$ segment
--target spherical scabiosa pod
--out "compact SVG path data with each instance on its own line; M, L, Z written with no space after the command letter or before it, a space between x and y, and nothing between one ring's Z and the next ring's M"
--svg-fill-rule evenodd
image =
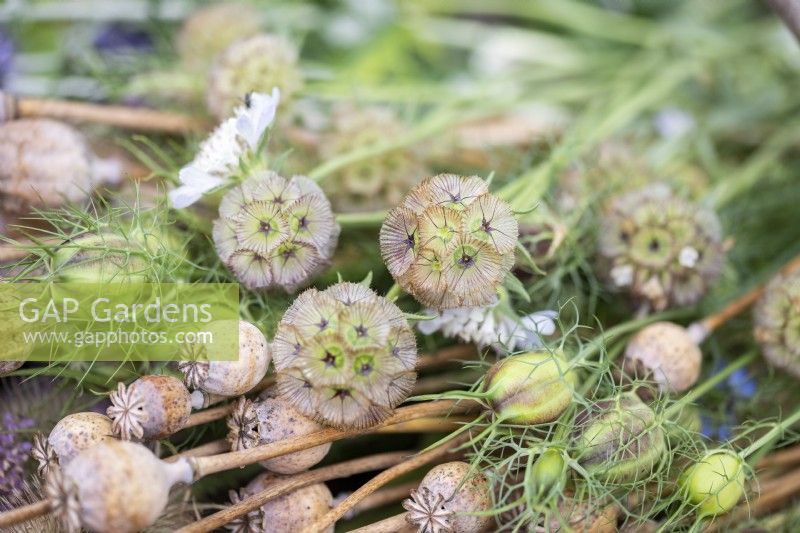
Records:
M420 155L414 148L405 147L384 152L378 156L350 164L326 178L323 185L337 211L344 212L380 210L398 205L411 188L420 181L425 174L425 168ZM343 105L334 110L331 130L322 136L320 144L320 154L323 161L354 149L368 147L389 139L400 137L405 134L405 127L389 107L376 107L358 108L352 105Z
M203 71L212 63L216 56L237 40L257 34L260 30L260 17L258 12L249 4L238 2L225 2L214 4L196 11L184 22L178 35L176 45L183 64L196 71Z
M59 421L50 433L47 440L62 467L71 462L73 458L83 451L104 442L111 442L116 440L113 435L112 422L108 417L99 413L91 412L81 412L68 415Z
M658 184L620 195L612 201L602 220L599 241L599 253L606 276L614 287L624 290L637 301L647 303L657 310L662 310L670 306L692 305L700 299L720 273L724 257L721 228L715 213L673 195L667 186Z
M234 361L210 359L202 344L191 354L191 358L179 363L178 368L183 373L186 386L194 391L191 397L192 407L197 409L207 406L208 395L215 395L225 397L241 396L249 391L261 381L267 372L271 357L270 347L263 333L251 323L240 321L238 337L239 341L239 358Z
M228 116L232 110L240 104L245 95L253 91L268 93L275 87L280 89L283 104L290 100L292 95L302 87L303 81L301 72L298 66L298 51L293 45L281 37L269 34L259 34L235 42L223 51L215 60L210 73L207 94L207 103L209 111L220 120Z
M470 472L470 465L464 462L456 461L436 466L428 472L421 482L418 488L411 491L410 498L403 501L403 507L408 511L407 522L421 532L442 533L454 531L461 533L478 533L490 530L494 520L490 517L471 515L465 513L479 513L491 509L492 501L490 486L486 478L479 472Z
M624 370L629 376L652 379L658 385L661 391L682 392L693 386L699 377L702 360L702 352L685 327L669 322L658 322L647 326L634 335L626 347L623 365Z
M302 414L287 401L273 396L275 391L271 390L263 394L257 401L253 402L241 397L235 409L227 421L229 430L228 439L234 451L305 435L321 430L322 426ZM264 461L260 465L277 474L292 474L304 471L319 463L327 454L332 444L329 443Z
M79 202L85 199L95 186L104 181L114 181L120 177L120 168L116 164L96 158L83 137L77 130L63 123L46 119L21 119L0 124L0 208L5 215L25 215L33 207L56 207L68 202Z
M655 413L634 394L623 394L613 399L597 401L591 409L584 410L576 416L575 445L579 454L578 459L583 467L599 478L614 481L628 481L637 479L649 473L662 457L665 450L665 439L663 430L657 422Z
M769 283L754 309L755 337L761 347L765 358L773 366L780 369L784 369L800 379L800 271L786 275L779 275Z
M54 512L61 520L65 531L76 532L83 528L98 533L127 533L137 531L153 524L166 507L170 488L178 482L189 483L192 479L192 468L186 460L169 463L160 460L142 445L123 441L105 442L82 452L60 471L54 471L48 478L45 488L46 495Z
M396 406L408 396L416 379L414 369L417 358L416 340L403 314L396 305L362 285L353 283L338 283L321 292L313 288L301 293L279 323L273 343L278 390L281 397L306 415L320 422L338 427L368 427L388 417Z
M141 377L128 386L120 382L116 391L110 395L111 405L107 410L107 414L112 421L112 428L114 435L123 440L142 439L162 439L175 433L185 426L192 409L190 393L179 379L169 376L148 375Z
M380 232L380 247L383 258L390 272L401 287L426 306L437 309L490 305L497 299L496 291L514 263L514 251L518 236L518 226L510 206L489 193L486 183L478 177L465 177L448 174L441 174L425 180L411 191L402 204L389 212Z
M738 502L744 493L744 482L745 478L744 463L740 456L730 451L724 450L718 450L709 453L699 461L691 466L682 474L680 482L690 503L697 506L697 512L702 516L711 516L725 513L731 510Z
M500 360L491 367L486 374L483 386L493 410L497 416L510 423L517 424L536 424L553 421L570 405L577 378L562 354L538 351L508 357Z
M336 222L329 203L319 187L307 177L297 176L287 180L272 172L263 172L252 177L225 195L220 206L220 218L214 222L213 236L218 254L242 284L251 289L266 289L277 286L291 293L308 281L329 263L337 244L340 228Z

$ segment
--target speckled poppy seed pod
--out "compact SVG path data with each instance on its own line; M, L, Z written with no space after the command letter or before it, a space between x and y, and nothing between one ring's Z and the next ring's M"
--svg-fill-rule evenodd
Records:
M721 271L725 254L719 220L713 212L673 195L668 186L657 184L616 196L610 203L601 221L598 248L601 266L605 276L613 287L625 291L638 303L646 303L657 311L668 307L692 305L702 297Z
M184 375L184 382L189 389L194 391L191 396L192 408L199 409L208 405L209 395L228 397L240 396L248 392L260 382L266 374L271 358L271 352L269 344L263 333L254 325L245 321L239 321L239 357L236 361L220 360L210 360L203 350L204 346L199 346L197 352L189 354L193 358L179 362L178 368Z
M769 364L777 368L786 370L796 378L800 378L800 271L789 274L777 276L769 283L754 309L754 336L761 347L763 355Z
M323 426L303 415L288 402L280 398L274 397L275 391L269 390L262 394L259 399L253 402L244 398L240 398L235 409L228 418L227 423L229 429L228 438L233 451L249 448L309 434L322 430ZM293 474L307 470L321 461L327 454L331 446L330 442L312 448L280 456L260 463L264 468L279 474Z
M71 126L48 119L21 119L0 124L0 210L6 215L24 215L34 207L57 207L67 202L79 202L85 199L95 186L103 182L115 181L121 176L121 170L118 164L96 158L81 134Z
M441 174L425 180L412 189L402 204L389 212L380 230L380 248L383 259L396 282L405 290L426 306L437 309L491 305L497 298L496 291L514 264L518 230L517 222L509 205L489 193L486 183L476 176L465 177L448 174Z
M298 66L298 52L296 47L280 36L268 34L257 34L235 42L218 55L211 68L207 89L207 103L209 111L220 120L224 119L240 104L245 95L251 92L259 92L270 93L275 86L281 91L281 105L284 106L303 85L302 74Z
M608 400L602 400L595 403L591 409L585 409L578 414L575 421L574 442L580 464L598 478L617 482L634 480L648 474L663 456L666 447L663 429L657 422L655 413L634 394L627 393Z
M407 522L421 532L444 533L455 531L462 533L480 533L490 530L494 522L492 516L467 515L492 509L492 499L489 481L479 472L470 472L470 465L460 460L439 465L431 469L424 477L417 489L411 491L410 498L403 501L402 505L408 511Z
M632 337L625 349L623 365L623 369L630 377L652 379L659 386L660 391L677 393L685 391L694 385L699 378L702 362L702 353L695 340L684 327L670 322L659 322L646 326Z
M23 361L0 361L0 377L11 373L20 368L24 363Z
M407 320L396 305L363 285L352 283L338 283L321 292L313 288L301 293L278 324L273 347L279 395L304 414L322 423L339 427L368 427L388 417L397 405L407 398L416 379L414 370L417 358L416 340Z
M192 409L190 393L181 381L171 376L148 375L141 377L128 386L120 382L115 392L111 394L110 399L112 405L107 408L107 415L112 421L112 428L114 435L123 440L142 439L162 439L175 433L185 426Z
M220 217L214 222L213 237L218 255L240 282L250 289L280 288L290 293L307 283L329 263L337 244L340 228L336 222L329 202L317 184L304 176L295 176L288 180L271 171L258 171L241 185L231 190L224 196L219 209Z
M731 510L739 501L744 493L744 487L745 475L744 462L738 454L728 450L717 450L709 453L699 461L691 466L681 475L680 482L686 496L691 504L696 505L698 514L702 516L711 516L725 513Z
M142 445L123 441L112 441L99 444L80 453L70 464L48 476L45 492L54 512L60 519L65 531L78 532L82 528L98 533L131 533L152 525L167 506L170 488L177 483L191 483L193 475L192 468L186 459L171 463L163 462Z
M58 458L60 466L66 465L81 452L103 442L111 442L117 440L113 435L112 422L107 416L93 412L81 412L68 415L60 420L50 433L47 440Z
M538 351L511 356L500 360L491 367L485 375L483 389L488 395L494 414L511 424L536 424L553 421L570 405L577 380L575 373L561 354L544 351Z

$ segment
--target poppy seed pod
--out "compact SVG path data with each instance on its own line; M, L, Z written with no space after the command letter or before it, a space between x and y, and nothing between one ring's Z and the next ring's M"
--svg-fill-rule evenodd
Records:
M270 93L275 86L281 92L281 104L285 104L303 86L303 77L298 65L298 52L296 47L280 36L262 33L236 41L217 56L211 68L207 90L207 105L210 112L220 120L225 119L241 102L245 95L251 92Z
M114 435L123 440L142 439L162 439L175 433L185 426L192 409L190 393L181 381L171 376L148 375L141 377L128 386L120 382L115 392L111 394L110 399L112 405L107 408L107 415L112 421L112 428Z
M268 501L257 510L236 519L227 526L231 531L243 533L305 533L312 524L327 513L333 506L333 495L324 483L316 483L293 491ZM264 473L254 479L238 492L231 490L229 494L233 505L250 496L264 491L272 484L284 477L269 473ZM319 533L333 533L335 525L332 525Z
M787 371L797 378L800 378L800 270L791 274L777 276L769 283L754 309L755 337L761 347L765 359L773 366Z
M584 410L576 416L575 425L574 443L578 453L578 461L586 469L601 479L616 481L628 481L637 479L649 473L663 456L666 444L663 430L657 422L655 413L634 394L623 394L613 399L597 401L591 409Z
M49 475L45 487L45 493L53 511L61 521L65 531L77 533L82 528L98 533L131 533L152 525L162 513L167 505L170 488L177 483L191 483L193 475L192 468L186 459L170 463L163 462L142 445L123 441L112 441L99 444L82 452L68 465Z
M684 327L670 322L656 322L645 327L633 336L626 347L624 356L623 367L624 372L632 377L652 379L663 392L682 392L693 386L699 377L702 363L702 354L696 342Z
M357 428L368 427L385 419L409 395L416 379L415 368L417 353L415 337L404 315L396 305L363 285L352 283L338 283L321 292L313 288L301 293L287 311L278 325L273 345L279 395L304 414L322 423L338 427Z
M121 176L121 170L118 164L96 158L82 135L71 126L48 119L21 119L0 124L0 209L4 214L17 216L27 214L32 208L57 207L65 203L84 201L98 183L115 181Z
M476 176L464 177L451 174L441 174L425 180L412 189L402 204L389 212L380 230L380 248L383 259L396 282L405 290L426 306L439 310L447 308L485 306L495 302L498 288L514 263L518 232L517 222L509 205L488 192L488 184Z
M190 354L192 358L180 362L178 368L184 375L184 381L187 387L194 391L191 396L192 407L198 409L207 406L209 395L228 397L240 396L248 392L260 382L267 372L271 357L270 347L263 333L254 325L245 321L240 321L238 326L239 354L238 359L233 361L221 360L210 360L204 352L204 346L197 347L197 353Z
M490 486L487 479L479 472L470 472L470 465L464 462L455 461L439 465L431 469L424 477L417 489L411 491L410 498L403 501L402 505L408 511L406 521L421 532L443 533L453 531L461 533L477 533L489 531L494 521L491 516L465 514L485 512L492 508L492 499Z
M263 171L257 173L225 195L219 207L220 217L214 222L213 237L218 255L240 282L250 289L266 289L278 287L292 293L306 283L329 263L337 244L340 228L336 222L329 202L317 184L304 176L295 176L287 180L273 172Z
M577 379L574 371L570 369L562 354L545 351L538 351L511 356L500 360L487 371L483 386L493 410L497 416L509 423L518 424L537 424L552 421L559 417L570 404Z
M0 361L0 377L11 373L21 367L25 363L22 361Z
M81 412L68 415L60 420L49 434L47 440L62 467L66 465L81 452L103 442L112 442L116 440L113 435L112 422L107 416L93 412Z
M720 222L713 212L674 195L666 185L656 184L617 196L610 203L602 218L599 236L599 252L602 268L611 285L629 294L636 302L649 304L654 310L662 310L668 307L692 305L700 299L720 273L725 256Z
M234 451L310 434L322 430L323 426L306 417L285 400L271 396L274 391L269 391L254 402L241 397L236 407L227 420L229 430L228 439ZM315 447L283 455L260 463L264 468L279 474L292 474L304 471L319 463L327 454L331 446L330 442Z
M618 532L617 519L619 515L619 508L613 504L603 506L593 502L591 504L573 497L563 497L557 504L557 513L550 513L545 522L537 531L580 533L614 533Z
M738 454L727 450L717 450L709 453L699 461L691 466L681 475L680 483L690 503L696 506L698 514L702 516L711 516L725 513L731 510L738 502L744 493L744 483L745 479L744 462Z

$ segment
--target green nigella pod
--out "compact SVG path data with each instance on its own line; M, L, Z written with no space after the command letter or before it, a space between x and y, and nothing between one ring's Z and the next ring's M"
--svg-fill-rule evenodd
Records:
M511 356L500 360L489 369L484 379L484 390L496 415L507 422L517 424L536 424L553 421L564 412L571 402L577 378L562 354L545 351L538 351Z
M765 359L773 366L787 371L797 378L800 378L800 270L791 274L777 276L769 283L754 309L754 318L755 326L754 335L761 347Z
M691 466L681 475L680 483L690 503L697 506L697 512L702 516L711 516L725 513L731 510L738 502L744 493L745 470L742 458L737 454L728 450L718 450L709 453L699 461Z
M565 463L561 450L550 448L541 453L532 466L531 479L533 486L534 493L542 495L547 493L554 487L560 487L564 481L566 473Z
M668 307L693 305L706 293L709 286L719 276L724 260L724 250L721 226L715 213L674 195L666 185L656 184L615 197L610 203L602 219L599 235L599 257L605 276L613 287L626 292L638 303L646 303L656 310L662 310Z
M280 36L268 34L257 34L234 42L217 57L211 69L207 89L207 103L209 111L220 120L227 118L235 108L240 105L244 96L251 92L271 93L276 86L281 92L281 104L285 105L303 85L303 77L298 65L298 52L296 47Z
M115 436L123 440L142 439L163 439L184 428L192 409L190 393L180 380L171 376L148 375L141 377L128 386L120 382L117 389L110 397L111 405L107 410L107 414L112 421L112 426Z
M404 315L396 305L363 285L352 283L339 283L323 291L312 288L301 293L280 321L272 344L279 395L304 414L319 422L338 427L368 427L388 417L397 405L407 398L416 380L417 347L415 337Z
M306 177L298 176L286 179L273 172L259 171L224 196L219 209L220 217L214 223L213 236L218 255L242 284L251 289L281 288L288 292L293 292L308 282L329 263L337 244L340 228L336 222L329 202L317 184Z
M628 481L638 479L648 474L661 459L666 447L664 433L652 409L641 401L635 394L627 393L612 399L598 401L590 409L586 409L579 413L575 421L574 443L579 463L587 470L600 478L615 481Z
M631 377L649 379L657 383L661 391L670 392L682 392L693 386L699 378L702 361L702 353L696 341L684 327L670 322L656 322L645 327L634 335L626 347L624 356L623 369Z
M449 174L441 174L425 180L412 189L401 205L388 213L380 232L380 250L388 269L400 287L428 307L440 310L449 308L483 306L495 303L498 289L514 263L518 232L518 225L510 206L490 193L485 181L476 176L466 177Z

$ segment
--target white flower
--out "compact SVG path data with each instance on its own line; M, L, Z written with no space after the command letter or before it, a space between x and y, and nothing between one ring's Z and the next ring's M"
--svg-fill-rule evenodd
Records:
M225 184L230 176L238 169L242 157L248 152L256 149L264 133L273 121L280 98L280 91L275 87L271 95L260 93L252 93L248 95L246 104L236 109L234 115L222 122L200 146L197 154L193 160L179 171L178 177L181 185L168 194L174 208L184 208L196 202L206 193Z
M694 248L689 246L685 246L679 253L679 264L687 268L694 268L696 265L699 258L699 252Z
M482 348L490 346L499 353L533 350L542 346L542 337L552 335L556 329L554 320L557 315L555 311L547 310L534 313L518 318L509 307L499 302L493 305L482 307L446 309L440 314L428 309L426 314L435 315L433 319L418 322L417 329L424 334L430 334L440 330L445 337L459 339L465 342L471 342Z
M634 276L634 270L632 265L620 265L613 267L610 271L610 275L616 287L624 287L632 284Z

